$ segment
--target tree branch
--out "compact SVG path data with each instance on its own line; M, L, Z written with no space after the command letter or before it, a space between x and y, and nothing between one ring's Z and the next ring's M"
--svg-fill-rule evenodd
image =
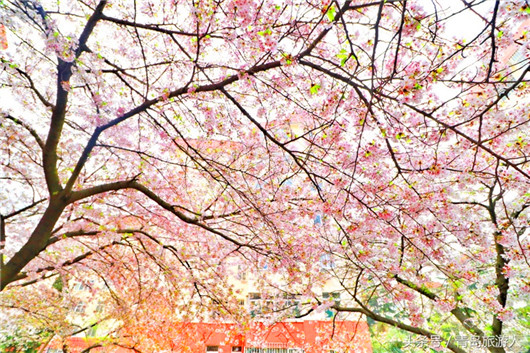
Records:
M112 191L116 191L124 189L133 189L142 193L161 207L174 215L182 221L189 224L195 225L228 241L240 247L249 247L249 245L242 243L235 239L201 222L199 218L187 216L186 214L178 210L176 206L169 204L153 191L134 180L123 181L105 184L79 191L72 192L69 202L72 203L79 200L102 193Z
M446 343L448 348L452 351L456 353L466 353L464 350L453 343L449 340L445 340L438 335L433 332L417 327L405 324L399 321L394 320L380 315L373 312L365 308L359 308L343 307L336 305L331 307L338 312L348 312L361 313L370 318L378 322L381 322L415 334L423 336L432 339L440 339Z
M44 143L43 141L35 130L30 126L26 123L16 118L9 114L5 116L3 116L7 119L12 121L16 124L17 124L21 126L29 132L35 140L41 149L44 149Z
M56 195L62 188L58 175L57 164L57 149L64 125L68 100L68 92L63 85L69 81L72 75L72 70L75 60L71 62L67 62L58 57L57 74L57 94L55 106L52 113L50 125L46 142L43 151L43 165L46 182L50 195ZM79 39L79 45L75 53L75 59L78 59L81 54L85 49L87 41L101 15L104 8L107 2L106 0L101 0L97 6L94 12L88 20L86 25Z

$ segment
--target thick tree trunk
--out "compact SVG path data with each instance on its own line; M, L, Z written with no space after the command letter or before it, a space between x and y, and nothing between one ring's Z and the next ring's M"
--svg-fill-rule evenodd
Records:
M68 202L61 193L52 197L48 206L40 221L34 230L29 239L24 245L5 265L2 269L0 285L0 290L3 290L7 285L15 280L20 271L45 248L50 237L51 233Z

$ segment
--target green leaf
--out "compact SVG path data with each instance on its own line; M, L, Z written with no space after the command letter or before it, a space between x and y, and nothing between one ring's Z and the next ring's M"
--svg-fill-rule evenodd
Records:
M346 50L345 49L341 49L341 51L335 56L339 59L341 59L341 66L344 66L347 61L350 57L350 56Z
M497 38L501 38L502 37L504 32L503 31L499 31L497 35Z
M62 278L59 275L52 285L53 288L60 292L62 292L64 285Z
M327 13L326 13L328 18L330 22L333 22L335 18L336 10L335 12L335 8L333 5L329 7Z
M272 34L272 30L269 28L265 29L267 30L257 32L258 35L263 36L266 34L268 35Z
M321 87L320 84L314 84L310 89L310 93L312 94L316 94L320 88Z

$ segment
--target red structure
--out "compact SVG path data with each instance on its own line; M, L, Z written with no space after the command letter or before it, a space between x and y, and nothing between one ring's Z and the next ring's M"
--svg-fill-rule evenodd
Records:
M0 23L0 49L4 50L8 48L8 44L6 32L5 27L4 25Z
M188 352L197 353L210 352L229 353L236 352L261 353L372 353L372 349L368 327L365 321L301 321L299 322L281 322L269 326L259 322L253 323L248 326L224 323L184 323L175 331L180 333L173 337L172 347L166 352ZM85 339L77 337L71 337L66 340L68 353L79 353L91 346L97 346L97 342L93 339ZM100 347L94 348L91 352L104 352L131 353L132 350L117 346L107 343ZM62 349L62 344L60 340L52 340L44 353L59 353Z

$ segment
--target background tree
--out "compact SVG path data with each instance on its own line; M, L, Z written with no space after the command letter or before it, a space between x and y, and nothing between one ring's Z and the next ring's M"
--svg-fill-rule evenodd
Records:
M213 305L229 313L238 309L228 280L234 260L246 268L259 268L265 260L273 274L285 276L285 290L311 298L313 287L331 276L339 280L351 301L333 307L338 311L352 311L434 341L438 339L453 352L470 351L443 331L440 322L451 319L466 334L500 339L506 326L520 331L516 305L529 294L528 187L528 64L526 31L529 8L525 2L464 1L453 4L419 1L321 1L287 2L220 1L73 1L66 3L6 0L0 4L9 47L2 52L2 199L1 217L2 255L1 288L8 292L53 276L99 276L112 302L135 310L153 298L155 291L173 291L166 303L179 312L197 312L195 303ZM318 260L327 253L332 264L326 272L318 268ZM466 39L455 31L465 23L473 24ZM504 352L505 348L489 346L491 352Z

